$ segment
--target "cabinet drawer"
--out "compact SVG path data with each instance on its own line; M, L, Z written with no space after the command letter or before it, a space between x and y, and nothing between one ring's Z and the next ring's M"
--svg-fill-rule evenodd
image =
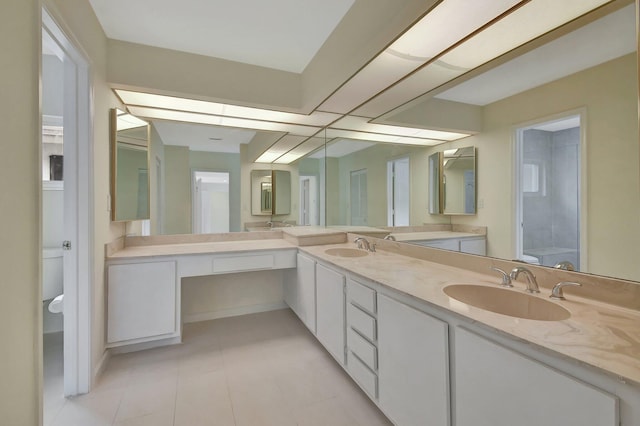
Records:
M377 348L357 333L353 329L349 328L347 336L347 348L358 357L371 369L375 371L377 368Z
M348 356L347 364L348 370L352 377L373 399L377 399L378 387L378 379L375 373L374 373L368 368L349 350L347 357Z
M347 309L347 320L348 326L353 328L371 341L375 341L377 337L377 332L376 319L364 311L349 302Z
M373 314L376 314L376 291L357 282L351 279L347 279L347 292L350 301L367 311Z

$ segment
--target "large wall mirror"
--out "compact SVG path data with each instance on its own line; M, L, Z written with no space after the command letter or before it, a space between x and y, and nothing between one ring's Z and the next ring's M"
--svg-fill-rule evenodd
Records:
M580 271L640 281L640 266L633 255L640 236L640 151L638 141L638 75L636 57L635 4L618 0L583 20L468 73L425 94L417 92L412 102L379 118L380 122L423 128L438 125L433 120L442 119L440 129L464 129L471 114L478 119L470 137L433 146L401 145L376 141L327 137L325 147L283 168L290 173L290 212L281 219L301 224L356 227L418 226L432 224L482 226L487 228L487 255L507 259L559 249L575 250ZM265 216L252 214L251 170L262 168L249 159L248 148L262 132L152 120L151 125L151 233L179 234L192 232L192 173L201 170L227 173L230 231L244 231L246 222L265 221ZM458 214L437 214L428 206L446 193L435 194L429 163L434 154L475 146L475 203L459 204ZM553 184L555 176L569 169L576 169L576 185ZM516 182L524 180L529 183L522 196L516 194ZM517 233L524 221L533 240ZM535 136L536 146L519 139L519 135ZM528 219L541 216L538 212L550 213L538 222ZM556 231L540 228L545 222L551 223ZM259 189L260 195L269 193L267 184ZM577 218L570 226L566 219L570 216ZM475 215L466 211L475 205ZM453 195L446 195L451 207ZM454 178L447 176L448 188ZM562 239L571 234L573 242ZM571 165L562 161L573 158Z
M144 220L150 218L149 189L149 126L147 122L118 109L112 109L110 113L111 155L111 217L113 221L121 221Z

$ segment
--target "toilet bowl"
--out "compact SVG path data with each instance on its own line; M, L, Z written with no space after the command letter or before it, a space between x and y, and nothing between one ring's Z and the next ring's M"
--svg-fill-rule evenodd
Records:
M53 299L63 293L63 250L60 248L43 248L42 291L42 301Z
M527 263L535 265L540 265L539 259L537 257L529 255L522 255L521 260Z

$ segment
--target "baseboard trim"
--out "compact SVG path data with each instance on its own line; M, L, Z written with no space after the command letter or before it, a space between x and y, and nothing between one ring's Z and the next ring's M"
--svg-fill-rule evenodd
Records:
M287 304L283 301L278 302L238 307L213 311L190 314L183 315L183 323L191 323L216 319L243 315L270 311L284 309L288 308Z
M109 348L109 352L113 355L132 352L150 349L162 346L166 346L181 343L181 336L149 341L136 343L126 344Z
M92 388L97 382L99 378L104 372L106 368L111 355L110 350L106 349L94 369L90 387Z

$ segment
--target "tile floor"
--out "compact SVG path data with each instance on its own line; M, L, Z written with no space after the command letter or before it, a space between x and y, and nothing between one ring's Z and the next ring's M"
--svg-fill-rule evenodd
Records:
M45 361L45 426L91 426L112 425L123 426L146 425L154 426L245 425L332 425L390 425L388 420L328 354L289 309L184 325L183 344L112 357L106 370L90 394L64 400L61 396L61 375L61 361L56 362L53 356Z

